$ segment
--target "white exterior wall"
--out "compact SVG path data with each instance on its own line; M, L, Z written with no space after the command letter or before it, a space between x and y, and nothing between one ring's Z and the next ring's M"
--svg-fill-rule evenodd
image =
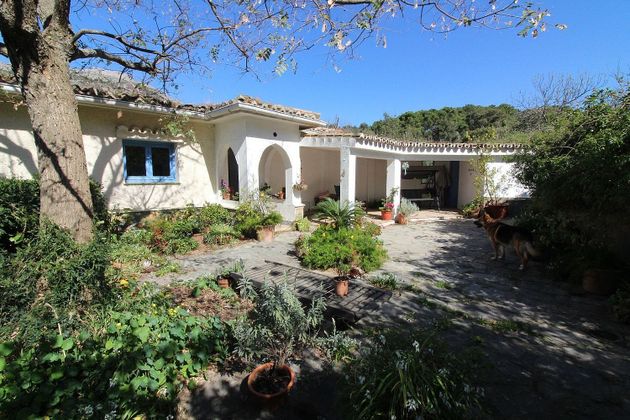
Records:
M367 203L384 198L387 195L386 190L386 178L387 160L383 159L359 158L357 160L356 193L357 200Z
M334 185L339 185L340 163L340 154L339 150L335 150L319 148L302 147L300 151L302 166L302 174L304 181L308 186L307 190L302 192L301 199L307 208L312 208L314 205L314 198L324 192L335 193Z
M123 138L172 141L176 142L177 170L177 182L170 184L125 184L123 177L122 137L118 137L119 131L117 127L123 126L156 129L160 127L159 116L124 110L86 106L80 106L79 111L89 176L102 184L105 196L111 209L154 210L180 208L190 203L200 206L207 202L216 202L215 188L211 175L214 171L214 162L211 158L214 147L213 135L210 125L192 124L197 139L197 143L169 138L160 139L150 134L130 134ZM2 103L0 107L0 167L0 176L29 178L37 172L37 154L26 110L22 107L15 111L11 104Z
M519 182L517 180L514 175L514 163L508 162L489 162L488 167L489 171L494 174L495 181L499 187L498 193L498 197L504 199L521 198L525 198L529 197L529 191Z

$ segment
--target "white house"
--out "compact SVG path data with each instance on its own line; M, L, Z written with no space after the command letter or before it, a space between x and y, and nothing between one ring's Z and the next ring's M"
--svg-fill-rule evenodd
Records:
M100 182L112 209L140 211L180 208L188 204L220 203L228 207L236 207L237 201L224 199L220 189L222 181L241 196L268 184L272 193L286 192L275 201L285 220L293 220L325 194L338 195L341 200L372 202L385 197L392 188L399 187L402 194L427 200L437 195L443 207L461 207L473 198L474 192L469 162L482 152L492 157L492 164L500 173L509 175L510 167L503 159L517 151L518 146L511 144L424 143L374 137L328 128L318 113L267 103L244 95L217 105L181 105L151 89L138 86L132 80L100 70L73 74L88 167L91 177ZM6 71L0 71L0 176L25 178L37 173L37 155L26 108L15 104L20 92ZM195 138L166 129L175 117L184 119ZM505 198L524 196L527 192L512 179L501 194ZM294 184L308 184L308 190L300 191Z

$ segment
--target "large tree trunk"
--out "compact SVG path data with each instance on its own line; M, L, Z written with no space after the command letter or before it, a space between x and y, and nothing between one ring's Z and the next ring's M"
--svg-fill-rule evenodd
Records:
M92 237L92 206L85 154L76 100L70 80L69 62L72 34L67 24L67 8L70 4L61 1L47 11L40 2L38 11L34 2L17 2L17 7L8 10L0 22L3 37L8 49L13 69L20 83L32 125L37 148L40 177L40 203L41 221L49 220L68 230L78 242L88 242ZM41 18L38 22L38 12Z

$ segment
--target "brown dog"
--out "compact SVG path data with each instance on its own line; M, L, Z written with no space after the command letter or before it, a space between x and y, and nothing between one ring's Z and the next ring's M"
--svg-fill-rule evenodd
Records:
M509 225L498 220L493 219L482 210L479 215L479 219L473 223L479 227L483 227L492 243L495 252L493 260L505 258L505 247L512 246L521 261L519 269L524 271L530 257L537 257L541 254L532 246L533 238L531 232L525 229Z

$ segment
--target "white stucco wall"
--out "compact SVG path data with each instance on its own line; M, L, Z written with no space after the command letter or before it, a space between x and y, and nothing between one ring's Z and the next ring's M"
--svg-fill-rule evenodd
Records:
M339 150L335 150L318 148L301 147L300 153L302 164L302 174L304 181L308 186L308 190L302 192L301 196L303 202L308 209L314 206L314 198L321 193L326 192L335 193L334 185L339 185L340 163L340 155Z
M498 186L498 199L504 199L524 198L529 197L529 191L521 184L516 179L513 174L514 164L509 162L494 161L488 163L488 172L493 175L495 181ZM460 162L459 190L458 203L458 208L461 208L474 199L475 191L473 183L474 175L470 161ZM489 198L487 191L484 197Z
M161 141L176 141L177 169L177 182L172 184L152 184L134 185L125 183L123 177L122 138L118 137L117 127L122 126L158 129L161 125L158 115L126 110L81 105L79 109L84 144L89 175L103 185L104 195L112 209L128 210L166 209L179 208L191 203L199 206L206 202L216 201L215 187L212 175L215 171L212 157L214 146L212 128L209 124L192 123L191 127L195 131L197 142L192 142L166 138ZM0 176L11 177L28 177L37 172L37 155L26 110L22 107L16 111L10 104L1 103L0 108ZM138 135L130 133L129 138L157 140L156 136L149 134Z
M356 185L356 199L363 202L368 203L376 200L380 200L386 196L386 182L387 160L383 159L359 158L357 160Z

